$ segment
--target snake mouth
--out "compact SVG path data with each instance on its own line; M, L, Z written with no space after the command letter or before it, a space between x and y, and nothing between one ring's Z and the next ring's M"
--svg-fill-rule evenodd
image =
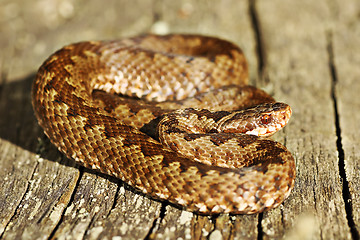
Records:
M247 131L246 134L259 136L264 137L273 135L275 133L285 126L281 124L277 124L272 126L266 127L261 127L254 129L250 131Z

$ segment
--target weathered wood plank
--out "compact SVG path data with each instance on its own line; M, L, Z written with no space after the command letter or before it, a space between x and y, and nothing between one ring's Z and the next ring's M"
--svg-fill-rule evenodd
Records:
M80 238L89 239L103 239L109 236L116 236L131 239L144 239L152 226L153 221L158 218L160 211L160 204L140 195L127 190L122 186L118 187L118 181L109 181L105 176L100 176L94 181L93 173L85 173L81 180L73 198L64 215L62 220L53 237L58 238L65 236L76 239Z
M0 173L0 182L1 186L0 191L0 235L4 232L5 228L11 220L21 200L24 196L29 185L28 179L29 180L35 170L35 166L31 160L35 161L35 155L20 146L12 142L19 142L18 131L21 119L30 116L24 116L20 111L25 109L23 105L24 99L24 85L20 86L18 85L10 84L8 85L1 85L0 90L1 91L0 98L0 137L1 135L0 144ZM4 92L8 92L12 94L4 94ZM24 145L24 139L20 140ZM31 108L28 104L27 108Z
M266 79L272 84L275 97L290 104L293 109L293 119L285 130L284 141L289 150L293 152L297 162L297 179L293 193L285 203L287 207L282 212L280 208L264 214L262 225L265 239L279 238L283 234L281 228L297 227L297 219L304 211L317 227L303 229L302 233L311 238L322 239L350 239L351 237L347 222L338 165L338 152L336 142L335 114L333 100L331 96L332 78L329 63L328 41L327 37L328 25L332 20L327 1L303 1L299 2L269 1L258 1L258 8L261 27L264 32L263 37L265 44L266 58Z
M344 187L346 191L344 193L348 203L348 212L349 224L352 228L353 237L359 238L360 228L360 168L359 164L360 156L358 145L360 141L358 130L360 127L360 117L359 113L360 105L360 97L359 99L360 86L359 82L360 76L360 57L359 52L360 40L359 13L360 5L359 1L336 1L334 7L334 18L340 20L334 22L330 37L332 41L333 60L335 88L335 96L337 107L337 114L339 118L339 132L341 141L338 146L344 150L339 155L343 169Z

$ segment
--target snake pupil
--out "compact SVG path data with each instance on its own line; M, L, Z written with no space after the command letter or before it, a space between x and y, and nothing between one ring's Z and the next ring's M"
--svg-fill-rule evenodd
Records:
M262 124L264 124L265 125L270 123L271 121L271 116L269 115L263 115L261 119Z

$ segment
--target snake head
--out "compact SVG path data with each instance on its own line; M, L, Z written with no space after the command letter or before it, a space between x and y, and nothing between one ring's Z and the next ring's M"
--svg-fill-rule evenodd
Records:
M288 122L291 116L292 111L289 105L283 103L277 102L275 103L265 103L252 108L247 109L235 112L226 120L226 124L221 124L219 131L224 132L236 132L265 137L270 136L285 126Z

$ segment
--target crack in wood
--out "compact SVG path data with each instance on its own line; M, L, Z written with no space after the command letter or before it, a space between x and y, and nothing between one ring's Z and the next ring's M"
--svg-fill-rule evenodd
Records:
M124 199L124 202L127 202L126 193L125 195L126 189L126 187L124 182L119 179L118 184L117 182L117 187L113 200L112 204L110 209L106 215L106 218L109 217L112 211L112 210L116 209L117 200L121 194ZM121 192L121 189L124 189L124 193L121 193Z
M154 239L154 235L152 235L156 233L156 230L158 230L162 222L165 217L166 213L166 207L169 205L164 202L162 202L161 205L160 212L158 217L155 217L149 230L147 234L144 238L144 240L147 240Z
M221 233L221 229L217 229L216 224L217 220L220 215L212 215L214 216L209 216L209 219L212 226L211 231L209 231L208 235L209 239L210 237L215 231L220 231ZM224 237L223 234L222 237Z
M258 233L257 240L262 240L263 238L263 230L262 223L263 217L263 213L260 213L258 216L258 222L257 227Z
M359 233L356 229L356 226L353 217L353 212L352 201L350 192L349 187L349 181L348 183L345 167L345 155L342 143L341 129L340 125L338 103L337 105L336 87L338 80L336 68L334 58L335 58L333 48L332 32L330 30L327 34L327 49L329 61L329 67L331 75L332 80L331 85L331 97L333 102L336 132L337 139L336 141L339 163L338 161L340 179L342 179L342 193L344 202L347 221L350 229L351 233L353 239L360 239Z
M20 208L23 204L22 203L26 197L29 192L29 190L31 186L31 182L38 167L39 163L37 161L36 164L32 171L31 176L27 182L27 184L25 190L13 212L7 223L3 226L3 230L4 231L0 232L0 239L2 239L10 224L13 224L15 218Z
M252 24L255 39L256 43L256 52L258 64L258 73L260 77L263 75L266 63L266 61L264 47L260 23L258 18L258 14L256 8L256 0L249 0L249 9L250 21Z
M153 20L152 19L152 24L158 21L161 21L163 18L163 14L162 7L163 1L161 0L155 0L153 6L154 6L152 10Z
M248 4L249 6L249 11L250 21L252 25L252 28L254 32L254 35L256 43L256 53L258 64L258 75L263 78L266 63L264 47L262 36L261 28L256 7L256 0L249 0ZM258 233L257 238L258 240L262 240L263 238L263 227L262 225L263 213L259 213L261 214L258 214L258 220L257 227Z
M66 212L69 207L73 202L74 204L74 200L76 192L84 173L84 168L81 166L79 166L79 176L76 182L70 197L69 201L67 205L62 212L60 218L59 216L59 220L49 235L48 239L54 239L57 231L62 223L63 223ZM66 157L64 156L63 156L64 158Z

